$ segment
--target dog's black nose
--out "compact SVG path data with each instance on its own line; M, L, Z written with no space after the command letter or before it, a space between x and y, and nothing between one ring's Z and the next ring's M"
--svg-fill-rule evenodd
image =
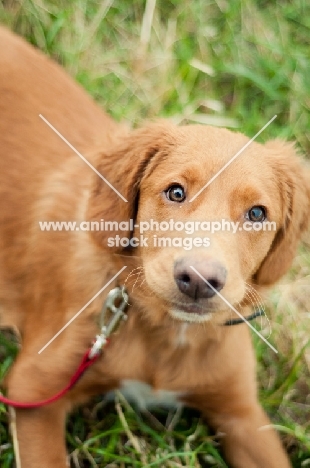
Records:
M225 267L220 262L212 260L199 261L188 258L175 261L174 274L175 281L180 291L193 299L208 298L212 297L217 293L213 290L219 291L224 287L226 280L226 276L227 272ZM190 267L192 267L207 281L205 281ZM214 289L209 286L210 284Z

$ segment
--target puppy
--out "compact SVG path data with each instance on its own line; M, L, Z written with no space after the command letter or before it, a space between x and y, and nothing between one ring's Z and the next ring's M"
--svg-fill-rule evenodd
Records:
M1 228L0 263L0 308L1 326L14 328L21 337L22 348L5 381L7 396L16 401L33 402L50 397L66 386L98 330L99 312L111 288L125 285L129 294L128 319L110 339L109 344L72 390L56 402L36 409L16 409L16 427L21 468L66 468L65 419L70 410L93 395L117 389L127 389L138 382L147 385L153 398L164 395L200 410L210 426L223 433L223 448L229 466L239 468L287 468L291 465L278 437L258 402L254 357L249 329L245 324L229 327L227 321L237 317L231 307L246 317L251 313L247 304L247 284L254 288L272 285L288 270L309 217L310 203L309 174L302 165L291 144L275 141L262 145L254 142L197 196L199 192L248 141L247 137L227 130L197 125L178 127L164 121L129 132L110 118L55 64L7 30L1 28L0 76ZM265 221L275 222L276 230L229 230L206 234L202 222L219 220L258 226ZM114 230L41 230L39 222L99 223L113 222ZM150 220L159 225L164 222L195 222L197 229L189 235L178 231L176 223L169 231L153 231ZM42 115L92 164L91 169L38 115ZM88 303L84 311L54 339L55 335ZM189 239L193 248L184 248Z

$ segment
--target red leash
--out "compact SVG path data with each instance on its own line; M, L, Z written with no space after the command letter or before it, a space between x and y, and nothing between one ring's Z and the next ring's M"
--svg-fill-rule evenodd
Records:
M71 390L87 369L89 367L99 358L102 348L108 344L110 338L108 338L118 325L120 321L124 320L128 317L125 313L128 303L128 295L124 287L116 287L109 292L102 309L100 316L100 326L101 334L96 336L96 339L92 346L87 351L83 357L77 369L70 380L67 386L50 398L36 402L30 403L19 402L6 398L0 394L0 402L16 408L23 408L27 409L36 408L47 405L56 401L65 395L69 391ZM111 317L107 317L109 311Z
M18 408L23 408L27 409L36 408L47 405L56 401L66 394L70 390L71 390L84 373L88 367L89 367L100 357L100 353L95 354L92 358L90 355L92 348L90 348L85 354L82 359L77 369L70 380L67 386L53 396L47 399L36 402L30 403L25 403L12 400L0 395L0 402L13 407Z

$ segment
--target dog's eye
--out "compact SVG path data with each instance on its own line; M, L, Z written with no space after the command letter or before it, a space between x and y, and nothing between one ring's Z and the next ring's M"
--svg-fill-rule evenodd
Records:
M167 192L166 190L166 195L169 200L171 201L180 203L184 201L186 197L184 188L180 185L176 184L168 188Z
M264 207L260 206L253 206L247 213L247 217L250 221L255 222L263 222L266 218L266 210Z

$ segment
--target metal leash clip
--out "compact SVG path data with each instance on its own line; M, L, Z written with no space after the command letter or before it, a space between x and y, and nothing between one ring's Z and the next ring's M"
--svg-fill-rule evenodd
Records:
M127 315L125 311L128 305L128 295L124 286L121 287L117 287L113 289L109 292L105 301L102 308L100 316L100 335L96 335L96 340L91 349L89 353L89 359L91 359L98 355L102 348L107 342L108 337L115 331L121 320L127 320Z

